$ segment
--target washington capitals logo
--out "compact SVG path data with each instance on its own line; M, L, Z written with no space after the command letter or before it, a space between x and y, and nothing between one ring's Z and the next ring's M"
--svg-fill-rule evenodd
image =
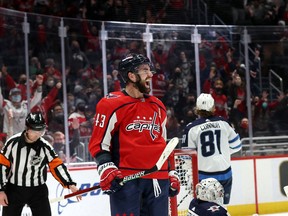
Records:
M153 117L149 117L147 121L146 117L142 117L142 120L140 116L137 116L137 120L134 120L134 122L127 125L126 128L127 131L137 130L140 132L144 131L145 130L149 130L152 140L154 140L158 137L157 136L155 133L155 132L160 133L160 125L156 123L157 115L157 114L155 111Z

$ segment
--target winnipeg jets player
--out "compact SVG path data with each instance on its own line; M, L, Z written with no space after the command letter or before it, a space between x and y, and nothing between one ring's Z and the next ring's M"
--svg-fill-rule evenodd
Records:
M198 158L199 181L212 177L218 180L224 186L224 204L228 204L230 200L230 196L232 184L231 155L232 154L240 150L242 146L239 135L234 130L227 120L221 117L214 116L215 107L213 97L209 94L201 93L197 99L196 104L196 114L200 117L186 126L183 138L183 145L197 150Z

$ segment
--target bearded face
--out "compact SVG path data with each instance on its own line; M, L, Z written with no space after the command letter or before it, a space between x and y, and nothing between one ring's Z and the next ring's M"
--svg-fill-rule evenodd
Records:
M151 90L150 83L150 81L145 79L143 80L139 75L139 79L137 79L137 80L134 85L135 85L136 88L142 93L149 94Z
M136 73L136 80L134 83L134 87L136 88L142 93L148 94L151 90L151 83L153 75L154 71L153 73L150 69L150 66L147 64L142 64L144 65L140 65Z

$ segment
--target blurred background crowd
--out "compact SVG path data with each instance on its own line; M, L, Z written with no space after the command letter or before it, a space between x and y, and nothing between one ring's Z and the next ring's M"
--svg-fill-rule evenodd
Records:
M148 47L142 37L143 27L126 23L112 23L110 28L108 24L108 39L106 43L105 58L103 57L101 28L103 24L101 21L115 21L166 24L173 24L155 28L151 45L150 57L157 73L153 76L152 87L152 94L158 97L167 107L167 121L168 139L177 136L181 138L185 125L196 118L194 111L197 94L197 85L196 66L199 66L201 92L211 93L215 101L216 113L231 122L241 137L247 137L249 132L249 123L247 107L247 67L250 81L249 99L252 109L253 132L255 136L278 135L287 134L288 118L288 76L285 56L288 52L286 21L288 17L286 13L287 2L279 0L230 1L226 0L212 1L162 0L153 1L107 0L72 1L44 0L29 0L7 1L0 1L1 8L0 25L1 88L0 103L2 108L0 118L1 138L3 142L10 136L24 129L21 122L26 116L23 110L28 109L42 111L49 127L45 135L65 161L65 114L64 105L66 101L69 126L70 157L74 161L80 161L84 158L79 157L79 148L86 148L84 138L89 139L93 125L96 104L104 96L103 71L103 58L106 64L108 92L121 90L123 83L117 71L119 60L131 52L146 54ZM186 26L181 29L181 24L195 24L198 20L197 16L201 5L208 6L205 15L199 14L205 25L212 21L212 14L219 18L224 26L200 29L201 39L199 46L199 61L195 57L195 47L191 40L191 30L187 31ZM235 26L229 28L229 24L253 26L249 31L251 35L249 46L249 65L245 65L245 58L241 36L242 30ZM64 17L64 24L67 30L64 44L65 54L65 69L62 68L61 43L58 32L61 21L60 17ZM28 20L30 27L28 42L28 53L25 53L25 42L23 34L23 12L29 13ZM273 74L281 78L279 86L272 88L274 84L269 77ZM271 25L258 30L257 25ZM29 62L27 78L25 59ZM63 87L63 75L66 81Z

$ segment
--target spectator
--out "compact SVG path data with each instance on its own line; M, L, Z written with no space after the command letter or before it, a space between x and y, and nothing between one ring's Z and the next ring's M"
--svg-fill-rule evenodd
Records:
M165 49L164 48L164 43L162 42L158 42L157 46L156 46L152 52L154 60L159 63L161 68L165 69L165 66L168 59L168 56L169 52Z
M117 70L113 70L112 72L112 76L108 74L107 77L108 92L120 91L121 90L120 79L119 81L118 76L119 72Z
M21 90L21 97L23 100L27 100L27 89L26 85L28 84L30 88L30 93L33 97L34 92L37 88L38 82L33 82L31 79L27 80L26 74L20 74L19 78L18 79L18 83L14 81L13 77L8 73L7 66L3 65L1 70L6 84L8 88L6 89L10 90L14 88L17 88ZM39 79L43 79L43 76L39 74L36 76L36 80ZM42 82L43 84L43 81Z
M177 89L176 85L172 82L171 81L168 85L166 92L163 98L162 99L163 103L167 106L171 107L175 107L179 100L179 89Z
M275 107L272 115L270 119L272 119L272 121L270 121L270 129L272 133L273 134L277 134L277 132L285 130L287 130L288 126L288 90L286 90L285 94L281 94L278 96L278 100L274 106Z
M178 121L178 120L175 115L174 110L172 107L167 107L167 120L166 124L167 134L167 139L170 139L174 137L179 137L180 135L180 125Z
M60 82L58 82L50 91L47 96L46 96L42 99L40 103L39 103L33 107L32 107L31 111L34 112L41 112L45 120L45 122L48 122L48 114L53 105L55 100L57 97L58 93L62 86L62 83Z
M73 118L72 123L71 121L72 129L72 135L70 138L69 142L70 158L70 162L76 162L77 160L77 155L76 148L80 143L80 138L79 125L80 127L79 121L77 118ZM57 131L53 133L54 142L53 147L55 150L55 151L64 162L67 162L67 155L65 138L65 134L60 131Z
M38 58L39 57L35 57L35 56L31 58L30 61L29 70L29 74L31 77L35 77L36 75L40 73L41 69L41 64Z
M217 75L217 70L214 64L210 67L209 76L208 78L204 80L202 91L204 93L208 93L208 94L212 92L214 79L216 79ZM204 79L203 77L202 79Z
M179 102L174 109L177 110L176 114L175 114L180 124L180 130L183 134L183 130L188 123L193 121L194 119L195 121L196 116L194 112L195 106L195 101L196 101L194 93L189 93L189 94L184 97L183 95L179 101Z
M246 97L246 91L245 84L246 83L242 82L242 78L236 73L234 73L232 83L229 90L227 91L229 92L228 97L228 105L230 108L230 112L229 119L233 124L235 127L236 131L238 131L238 124L241 120L242 118L247 117Z
M254 102L253 121L253 127L255 131L267 131L268 129L268 125L270 118L270 112L269 105L270 103L268 97L269 95L267 91L265 90L263 90L260 99L259 97L255 97Z
M189 85L188 87L189 81L189 76L188 78L183 74L182 70L178 67L177 67L174 69L174 73L172 79L171 78L170 82L173 82L175 85L183 95L184 96L186 96L189 92Z
M238 128L239 128L239 136L242 138L249 137L249 122L248 118L245 118L241 119L241 120L240 124Z
M0 107L3 107L4 116L3 125L3 132L6 133L11 132L9 129L9 123L10 122L12 117L12 123L13 127L12 128L13 134L19 133L20 132L24 130L25 126L25 119L28 114L29 110L28 109L28 102L27 100L23 100L21 92L22 91L18 88L14 88L10 90L9 95L9 100L7 99L3 99L3 96L1 90L0 93ZM37 76L36 78L37 86L38 86L36 91L34 95L30 101L30 107L32 108L40 102L42 98L42 86L43 80L41 76ZM8 113L12 111L12 115Z
M64 110L61 104L57 102L51 110L51 114L48 118L48 125L49 131L53 132L60 131L63 133L64 133Z
M227 106L228 101L227 97L225 94L224 85L223 81L219 78L216 78L213 84L213 88L211 90L211 94L215 102L215 113L213 113L217 116L221 116L225 119L228 119L228 104Z
M71 43L71 48L70 46L71 52L69 58L69 73L67 77L67 81L68 81L72 84L77 80L81 80L82 77L82 73L86 71L90 65L89 61L86 55L81 49L78 41L77 40L73 40Z
M48 77L52 77L55 81L56 82L61 81L62 79L62 75L60 71L55 66L55 62L53 58L47 58L45 62L45 66L43 75L44 77L44 81L45 83L48 78Z
M204 92L209 92L212 86L213 78L215 78L217 74L217 70L216 66L214 62L213 61L210 65L210 67L205 64L205 68L204 66L202 70L201 69L200 77L200 81L203 93Z
M66 159L67 158L63 157L65 150L65 137L64 133L60 132L62 131L57 131L52 134L52 140L50 140L52 147L53 145L54 150L60 157L62 161L66 161Z
M165 77L164 72L161 68L160 64L157 61L154 66L155 68L156 73L152 78L152 88L153 86L152 92L153 90L153 95L159 98L160 99L162 99L165 94L167 87L168 83Z
M76 109L73 113L70 114L68 118L69 124L69 129L70 133L68 134L72 135L74 130L73 126L73 122L75 118L77 118L79 122L80 126L81 125L87 121L86 118L85 114L86 104L82 102L81 102L77 104ZM85 130L81 131L81 127L80 130L80 136L87 136L89 135L85 133L88 132Z
M258 95L260 93L257 87L257 83L256 82L259 77L259 75L261 67L261 63L260 54L261 47L258 43L254 48L254 59L252 61L252 65L250 67L250 83L251 93L254 95Z
M189 90L190 93L191 91L191 89L195 89L196 88L195 79L195 74L193 74L192 64L191 63L189 59L188 59L185 51L181 51L180 54L180 60L178 65L180 68L182 72L182 76L186 78L188 82Z

